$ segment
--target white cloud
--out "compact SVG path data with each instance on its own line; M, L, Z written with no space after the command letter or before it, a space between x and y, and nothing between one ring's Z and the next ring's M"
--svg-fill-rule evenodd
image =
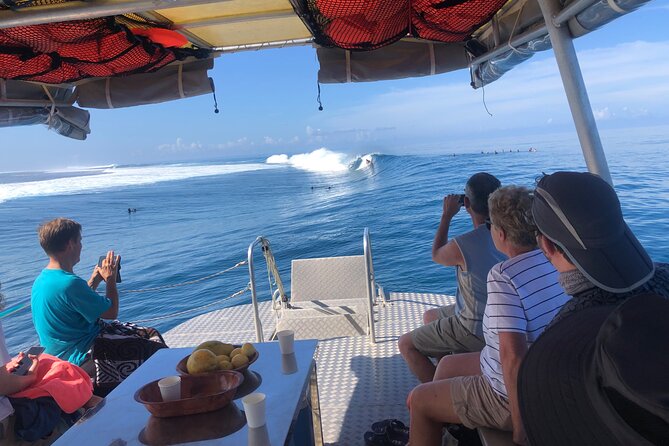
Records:
M595 120L600 121L606 120L611 118L612 114L608 107L604 107L603 109L597 109L593 110L593 115L594 113Z
M454 73L441 77L447 81L441 85L413 88L395 89L371 97L355 106L343 108L331 113L315 124L322 128L318 135L331 135L336 131L355 128L396 127L391 138L444 137L466 137L480 133L494 133L503 131L534 130L549 124L553 126L572 126L572 119L555 59L550 52L544 52L507 73L500 79L485 88L485 103L494 116L488 116L483 103L483 91L471 89L466 83L467 73ZM660 122L669 119L665 103L669 93L669 58L657 56L669 53L669 41L655 42L636 41L603 48L585 50L578 53L591 104L599 120L612 121L649 116ZM316 134L314 125L307 128L307 135ZM370 137L370 134L360 133L356 138ZM623 107L627 107L627 112L623 113Z
M157 147L159 151L174 153L187 152L196 152L201 150L204 146L199 142L188 142L184 141L182 137L177 137L174 143L161 144Z
M233 140L228 141L224 143L220 143L210 146L215 149L227 149L244 146L251 146L255 144L251 141L250 141L248 137L240 137L240 138Z

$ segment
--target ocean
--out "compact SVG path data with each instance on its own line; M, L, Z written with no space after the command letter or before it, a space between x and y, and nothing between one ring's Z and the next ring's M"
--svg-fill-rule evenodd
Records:
M353 156L323 148L291 157L284 155L243 161L178 164L96 166L48 172L0 173L0 279L8 308L29 301L32 282L47 262L35 232L40 223L59 216L71 218L83 224L83 253L74 271L87 280L98 257L111 248L122 256L122 277L119 320L134 321L174 315L150 323L163 331L205 311L250 302L250 293L223 300L248 284L247 266L193 284L145 292L130 291L169 286L196 280L231 267L245 259L248 246L259 234L270 240L284 284L290 290L290 259L361 254L363 229L370 228L377 281L388 291L455 293L455 270L438 266L431 261L431 244L441 213L443 195L461 192L469 175L483 170L498 176L503 184L533 185L539 175L560 170L586 170L583 158L576 145L557 139L529 152L529 142L446 155L393 155L374 153ZM661 136L610 140L607 155L626 220L655 261L669 261L669 221L669 163L665 160L669 141ZM28 309L1 319L11 353L38 342ZM263 258L257 249L256 264L259 296L263 301L270 298ZM455 218L450 234L462 233L472 227L468 215L462 210Z

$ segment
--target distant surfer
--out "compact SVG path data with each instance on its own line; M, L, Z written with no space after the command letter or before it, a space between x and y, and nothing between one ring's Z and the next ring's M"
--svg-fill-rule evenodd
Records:
M134 213L138 212L137 211L137 209L135 208L128 208L128 210L127 210L129 214Z

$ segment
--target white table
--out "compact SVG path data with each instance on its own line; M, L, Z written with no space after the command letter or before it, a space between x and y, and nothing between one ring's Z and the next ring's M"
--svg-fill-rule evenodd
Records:
M281 446L291 441L300 444L322 444L314 356L318 343L314 340L295 341L295 357L287 357L280 354L278 342L260 343L254 344L259 354L258 360L250 366L249 371L258 373L262 381L256 391L265 393L267 397L266 428L249 429L245 422L241 401L238 394L233 405L216 412L187 417L161 418L152 417L144 406L133 399L136 390L148 383L166 376L174 375L177 362L190 353L192 349L184 348L159 350L106 397L103 404L86 415L56 442L57 446L70 445L92 445L115 446L151 444L181 444L186 443L208 445L266 445ZM240 389L246 391L244 384ZM254 380L247 379L247 384ZM300 435L299 439L291 437Z

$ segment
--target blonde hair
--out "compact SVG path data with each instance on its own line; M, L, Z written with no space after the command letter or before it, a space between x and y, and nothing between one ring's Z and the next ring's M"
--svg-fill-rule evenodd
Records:
M531 211L532 201L532 195L529 189L521 186L505 186L494 191L490 196L488 201L491 221L494 225L503 229L507 237L513 245L520 247L536 246L536 238L537 228L534 222Z

